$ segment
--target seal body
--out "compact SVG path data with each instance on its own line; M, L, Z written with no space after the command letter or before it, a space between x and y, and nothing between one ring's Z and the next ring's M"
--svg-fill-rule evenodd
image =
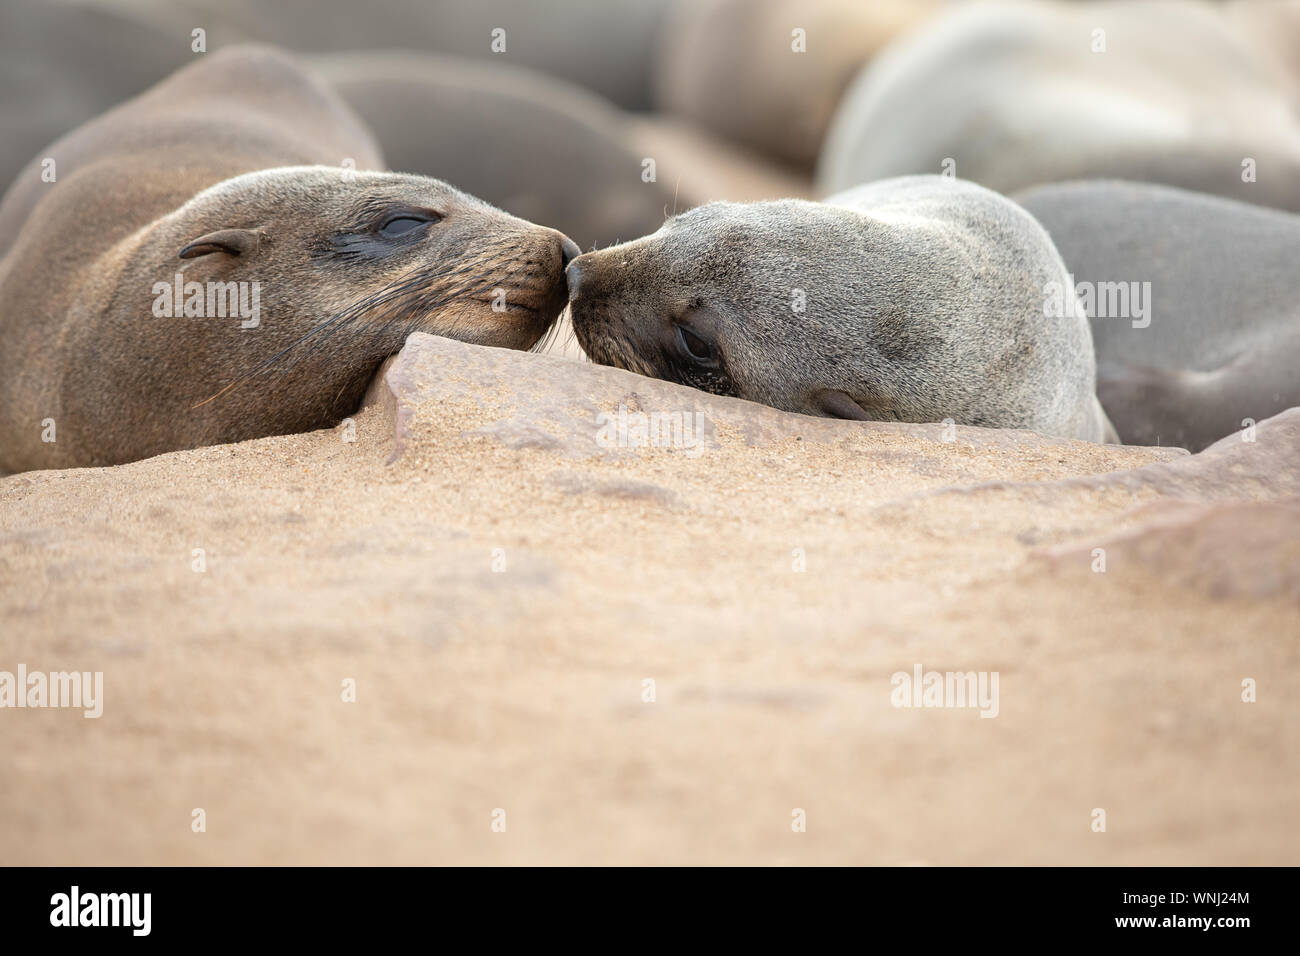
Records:
M1285 90L1288 78L1220 9L1197 1L1135 0L1124 3L966 4L883 52L858 76L839 105L819 161L818 186L826 194L892 175L950 172L1007 194L1039 184L1086 178L1113 178L1161 183L1300 212L1300 123Z
M337 96L293 60L271 49L242 47L215 53L49 147L61 170L56 183L21 182L0 203L0 230L20 223L17 240L0 264L0 466L11 470L113 464L171 450L327 426L354 410L377 366L415 329L485 344L527 349L542 336L564 304L563 267L578 250L558 232L511 217L434 179L366 171L384 163L368 131Z
M1092 345L1086 316L1048 316L1045 297L1067 281L1066 270L1045 231L1018 205L975 184L930 176L901 178L863 186L821 203L792 200L746 204L708 204L672 219L652 236L575 258L568 271L573 330L592 360L810 415L1032 429L1046 434L1099 441L1114 437L1095 397Z
M1300 403L1300 216L1174 188L1134 183L1092 181L1035 188L1015 197L1050 231L1090 315L1098 365L1098 395L1122 439L1129 443L1180 445L1196 451L1233 432Z

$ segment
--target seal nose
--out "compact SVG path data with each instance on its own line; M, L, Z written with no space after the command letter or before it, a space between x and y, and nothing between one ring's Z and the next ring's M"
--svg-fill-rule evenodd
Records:
M576 299L578 295L583 276L583 264L576 260L569 263L565 271L565 275L569 294L569 300L572 301Z
M575 261L569 264L565 272L569 297L569 301L574 301L578 296L583 274L582 263Z
M581 254L581 249L574 241L566 236L562 237L562 268L568 266L570 262Z

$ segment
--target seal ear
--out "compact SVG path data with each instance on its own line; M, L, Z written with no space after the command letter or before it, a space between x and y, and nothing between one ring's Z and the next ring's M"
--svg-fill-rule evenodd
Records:
M858 403L845 392L836 390L820 390L813 395L813 403L828 415L835 418L866 421L873 420Z
M187 259L205 255L215 252L223 252L227 254L237 256L256 251L261 237L256 231L243 229L231 229L212 232L191 242L180 251L179 258Z

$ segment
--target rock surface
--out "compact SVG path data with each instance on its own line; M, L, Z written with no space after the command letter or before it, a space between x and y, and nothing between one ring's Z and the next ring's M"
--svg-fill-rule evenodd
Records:
M7 863L1276 863L1300 862L1297 697L1300 411L1293 410L1203 452L1093 445L1010 431L814 420L548 355L504 352L416 334L377 380L365 407L337 429L176 453L116 468L24 473L0 481L0 669L103 671L104 716L54 709L0 709L0 841ZM999 673L998 717L959 708L894 708L892 675L924 670ZM1106 810L1107 832L1091 831L1095 808ZM806 811L807 833L791 832L795 810ZM206 832L190 829L194 809L205 810ZM493 833L494 811L505 810L506 833ZM1257 701L1243 702L1243 681L1255 681Z

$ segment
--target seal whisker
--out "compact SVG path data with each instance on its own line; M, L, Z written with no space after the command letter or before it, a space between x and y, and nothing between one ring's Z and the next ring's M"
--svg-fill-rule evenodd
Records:
M449 289L437 289L437 295L430 298L424 282L403 282L400 288L391 290L393 294L385 294L376 298L376 304L386 304L391 301L406 298L377 329L354 327L351 336L344 340L344 345L367 333L385 339L387 331L399 322L406 321L406 326L401 336L402 342L428 316L470 295L510 284L528 263L526 261L503 278L478 275ZM310 355L319 349L343 327L337 325L313 344L306 354ZM424 295L405 296L413 288ZM465 269L450 274L458 274L471 270ZM360 318L363 313L349 317Z
M376 294L353 304L341 312L320 323L273 355L259 363L209 398L192 405L191 410L203 406L273 365L296 347L328 330L329 334L320 339L304 354L309 355L316 351L320 343L331 336L347 323L356 319L437 279L463 274L475 270L477 266L468 264L455 269L439 271L430 271L427 266L416 267L399 278L396 283Z

